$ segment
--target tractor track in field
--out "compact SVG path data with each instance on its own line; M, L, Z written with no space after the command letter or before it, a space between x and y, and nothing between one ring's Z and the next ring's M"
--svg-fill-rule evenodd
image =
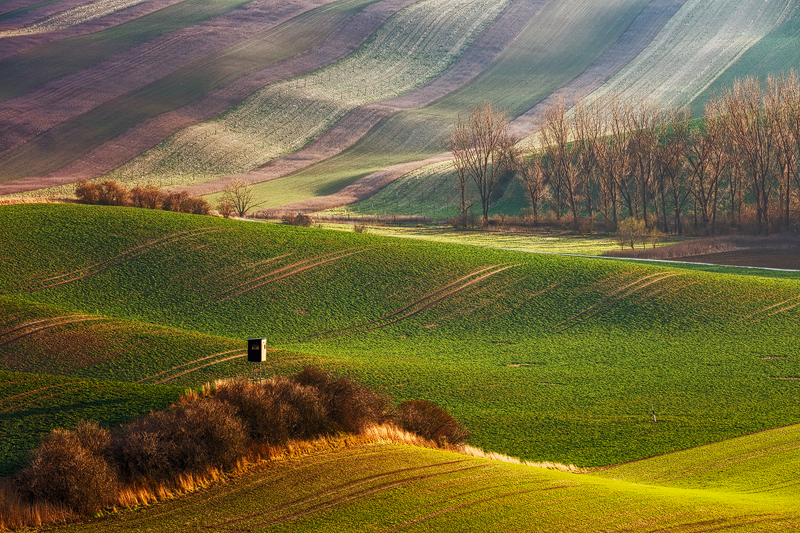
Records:
M530 494L563 489L571 487L573 485L558 485L550 487L539 487L531 489L521 490L516 490L486 497L467 502L440 510L385 531L391 533L405 529L414 525L448 513L462 510L470 507L504 499L517 497ZM504 485L500 485L496 487L489 487L484 490L494 489Z
M372 248L356 250L349 249L334 252L292 264L273 271L254 279L221 292L199 303L210 302L205 305L197 309L202 310L214 305L217 305L255 290L270 284L302 273L325 264L336 261L371 250ZM224 298L216 299L217 297L228 294ZM235 293L229 294L238 289L242 289Z
M16 403L10 406L4 406L2 405L11 399L18 399L23 396L26 396L59 387L75 386L75 383L63 383L61 384L53 385L34 390L18 395L0 400L0 414L8 413L41 400L76 391L86 387L84 383L77 387L69 388L65 390L56 392L42 396L36 396L32 398L26 398L20 403Z
M108 320L106 317L84 317L82 318L76 318L72 320L67 320L43 326L27 331L8 340L0 342L0 348L37 333L61 326L69 325L82 322Z
M52 32L15 36L2 39L3 46L0 50L0 61L35 47L41 46L53 41L96 33L131 21L182 1L184 0L150 0L105 16L73 26ZM56 8L65 2L59 2L50 6L43 6L30 11L25 15L13 19L13 22L21 21L28 25L62 10ZM13 26L4 26L0 25L0 29L9 29ZM35 3L39 0L33 0L26 4ZM1 4L6 7L12 3Z
M248 354L246 351L241 351L233 355L230 355L214 361L197 366L183 371L165 378L154 383L156 385L164 384L178 378L204 368L242 357Z
M800 306L800 296L796 296L764 308L736 321L733 325L740 325L737 327L746 327L757 323L774 315L791 310ZM765 315L759 317L754 320L749 320L766 312L782 306L786 306Z
M87 317L91 315L84 315L80 314L78 315L65 315L56 317L52 317L33 321L24 323L6 331L0 332L0 338L11 334L43 323L66 319Z
M669 278L680 275L680 273L674 273L670 274L667 274L647 282L642 285L637 286L629 290L624 294L618 297L600 309L589 315L568 325L564 325L561 330L569 329L579 324L583 323L605 311L625 298L649 286ZM565 322L571 322L576 317L574 317ZM580 314L583 314L587 311L585 311ZM554 326L553 329L559 326ZM596 304L594 307L600 304Z
M335 330L331 330L290 340L286 342L303 342L313 340L320 340L346 336L359 333L363 333L388 326L411 317L480 282L503 271L519 265L499 266L495 265L474 272L430 293L398 310L378 319L355 325ZM438 298L432 299L438 294Z
M215 530L234 531L250 531L252 527L268 527L283 524L368 496L404 487L411 486L422 481L444 475L477 469L485 469L488 465L471 465L458 468L443 468L466 461L459 460L409 468L372 476L364 481L339 486L336 490L328 490L285 506L279 512L284 511L283 515L264 522L260 522L239 528L230 528L218 525L213 526ZM399 479L392 479L373 486L347 493L350 490L376 480L401 473L425 470L440 469L439 471L427 473L420 473ZM288 510L299 505L331 496L330 499L293 511ZM254 514L238 521L250 520L268 514L273 514L276 510L272 510Z
M114 98L147 85L194 61L261 33L306 11L335 0L255 0L247 5L189 27L162 34L83 69L53 80L25 94L0 102L0 122L3 126L0 138L0 155L8 153L39 134L80 115Z
M0 185L0 195L9 194L72 183L83 179L97 177L110 171L156 145L169 136L184 128L215 117L237 105L265 85L312 72L339 60L354 52L388 17L417 0L383 0L366 8L354 15L324 41L318 45L295 56L246 73L214 89L185 106L156 116L97 146L63 167L43 176L20 179ZM220 33L237 35L238 29ZM275 0L269 0L279 6L286 2ZM328 3L334 0L315 0L321 4ZM308 0L295 0L296 3L309 4ZM118 92L117 96L132 89L128 86L124 91ZM0 121L2 121L2 105L0 105ZM0 144L2 154L5 144ZM185 61L174 70L189 62ZM265 29L262 21L261 32Z
M185 363L146 377L135 382L137 383L142 383L148 380L156 378L168 373L202 361L207 360L212 358L230 354L242 351L237 349L238 350L231 350L224 352L217 353L202 357L189 362Z
M52 288L93 276L112 268L128 262L153 251L159 247L172 244L196 236L223 231L222 229L205 229L179 233L150 242L117 255L107 260L81 269L57 276L29 283L24 285L7 288L0 290L0 295L19 294ZM62 280L54 283L45 284L58 279Z
M591 311L627 289L656 276L662 275L664 273L655 273L637 279L634 281L618 288L604 297L598 302L588 308L553 326L549 329L555 329L574 320Z

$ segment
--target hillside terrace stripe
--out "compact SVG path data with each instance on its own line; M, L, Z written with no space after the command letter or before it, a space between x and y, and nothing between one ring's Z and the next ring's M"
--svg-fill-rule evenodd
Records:
M0 184L0 195L23 190L30 190L67 183L104 174L157 144L170 135L188 126L214 117L240 103L252 93L267 84L308 73L340 60L354 51L389 17L417 0L380 0L369 5L347 19L322 42L295 56L256 70L244 71L195 100L186 101L184 106L165 113L154 112L142 122L138 120L131 128L107 138L98 138L82 144L60 170L48 171L47 177L22 178L11 184ZM85 113L99 104L108 102L108 113L112 114L127 97L122 95L134 88L142 88L167 74L163 72L145 78L145 83L133 82L112 92L105 88L102 99L95 95L92 103L81 107L80 113ZM18 125L24 130L26 139L33 139L33 130L42 127ZM190 62L183 58L170 73ZM48 124L52 127L63 122L52 120ZM77 112L70 112L69 118L79 118ZM0 122L4 119L0 105ZM293 0L297 3L309 3L299 0ZM39 105L33 99L31 105ZM63 124L63 130L71 124ZM174 83L183 83L179 78ZM282 4L278 0L268 0ZM110 100L120 98L120 102Z
M424 106L468 83L485 69L507 48L530 21L550 0L515 0L479 35L468 49L443 73L422 86L398 97L361 106L348 113L331 128L303 148L292 153L276 158L260 168L244 174L218 179L181 188L196 194L207 194L224 189L231 180L242 179L250 183L258 183L280 178L301 169L334 156L353 145L383 118L394 112L419 108ZM287 210L293 209L287 205Z
M41 5L41 0L26 0L22 1L13 1L0 4L0 34L5 31L17 29L27 25L41 21L55 14L64 12L77 7L90 4L96 0L62 0ZM17 10L19 13L10 17L6 15Z
M36 138L51 129L91 110L108 101L149 84L172 73L194 61L261 34L318 6L335 2L330 0L236 0L240 7L196 24L160 34L113 55L104 52L103 59L79 70L50 81L26 94L0 102L0 122L3 126L0 137L0 154L5 154L28 141L45 142ZM186 0L173 8L189 9L188 3L194 0ZM53 52L64 53L59 49L67 43L54 43ZM117 40L124 44L124 39L107 38L110 47ZM4 65L13 58L0 63L0 75ZM35 52L40 55L45 52L40 49Z
M512 121L511 126L513 133L522 136L530 135L539 129L542 112L548 104L563 98L570 104L576 99L586 96L601 86L618 72L647 46L686 0L652 0L614 44L586 70L546 99ZM229 180L241 178L253 183L281 178L292 172L334 156L353 145L387 114L381 111L376 103L353 111L330 130L301 150L274 160L261 168L242 175L185 187L194 194L206 194L224 189ZM450 159L450 153L443 153L420 161L395 165L368 175L334 194L270 208L266 212L272 216L296 210L317 211L348 205L368 198L393 181L414 170ZM413 97L413 92L394 100ZM440 83L441 76L429 84ZM366 116L372 113L372 119L361 118ZM467 60L466 53L460 60ZM426 102L417 107L421 107L431 102ZM316 151L319 155L311 157Z
M0 61L7 58L54 41L96 33L131 21L185 0L150 0L116 12L75 26L52 32L4 38L0 50Z

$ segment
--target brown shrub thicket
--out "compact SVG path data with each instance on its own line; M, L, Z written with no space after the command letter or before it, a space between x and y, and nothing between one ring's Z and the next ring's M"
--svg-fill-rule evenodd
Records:
M429 400L408 400L399 404L395 418L396 422L401 428L442 445L448 445L459 444L465 441L469 435L467 430L445 410Z
M107 507L131 505L156 498L131 498L130 494L157 487L181 487L184 479L202 479L236 467L241 461L259 457L265 446L279 448L293 442L340 434L362 434L391 420L389 402L378 394L347 377L337 377L314 367L307 367L291 378L276 376L262 383L237 380L219 384L207 394L188 394L177 404L167 410L151 413L112 430L100 428L96 423L82 422L73 430L55 430L43 437L38 448L32 452L29 465L13 477L17 490L0 487L0 508L8 513L3 522L20 526L41 524L43 513L57 521L79 514L93 514ZM403 428L441 446L462 443L468 433L445 411L429 401L414 400L401 403L394 420Z
M193 197L184 191L163 191L153 184L149 183L143 187L138 185L129 191L123 183L107 180L98 183L82 180L75 186L75 194L80 203L95 205L130 206L141 208L156 209L193 214L208 215L212 212L212 206L206 199L199 197Z
M285 223L292 225L305 227L309 227L314 223L314 219L309 215L303 215L301 212L296 215L283 214L281 221Z

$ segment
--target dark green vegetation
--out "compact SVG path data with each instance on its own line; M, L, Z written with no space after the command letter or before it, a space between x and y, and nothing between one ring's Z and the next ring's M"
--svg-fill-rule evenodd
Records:
M93 148L148 119L188 104L222 84L247 72L261 68L296 55L319 44L353 15L377 0L343 0L313 9L267 31L192 62L174 72L143 87L126 93L49 130L2 159L3 179L7 181L28 176L44 175L64 165ZM6 67L0 61L0 77L6 74L12 79L24 80L34 77L28 90L43 82L42 76L49 71L47 66L50 61L59 69L53 77L64 74L69 64L57 60L64 54L74 63L84 56L87 63L95 48L85 46L80 37L76 39L75 50L65 50L53 44L52 57L43 51L37 51L37 56L23 62L15 57L8 60ZM90 36L97 44L96 49L105 52L108 47L112 48L120 30L111 29ZM73 41L67 40L62 48Z
M528 459L557 461L587 466L617 463L791 423L800 419L798 340L793 334L800 311L799 280L721 274L617 261L548 256L267 224L248 223L146 210L68 205L26 205L0 207L0 290L7 331L38 319L84 313L110 320L87 321L84 325L129 324L131 331L114 335L145 335L149 346L165 343L152 356L143 341L98 351L97 363L73 362L68 349L54 356L44 350L22 360L16 340L0 346L0 369L33 371L38 364L48 373L135 381L176 368L169 383L192 385L245 372L241 358L183 374L177 368L193 358L189 345L197 339L196 355L213 356L186 369L234 356L240 339L265 335L276 348L269 368L287 372L310 362L347 372L401 400L425 397L445 407L473 432L473 444ZM58 328L26 336L29 344L40 338L58 346ZM63 328L65 338L78 325Z
M791 531L800 527L797 505L795 472L800 461L796 444L800 428L796 426L607 470L594 475L576 475L461 456L452 453L394 445L361 446L268 465L225 486L214 487L200 495L162 504L146 512L127 512L82 525L63 527L57 531L168 531L197 529L267 531L588 531ZM782 468L766 467L764 458Z

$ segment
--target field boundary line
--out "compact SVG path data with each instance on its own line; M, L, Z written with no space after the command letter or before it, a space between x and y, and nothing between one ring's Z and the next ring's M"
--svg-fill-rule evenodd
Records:
M173 380L177 378L196 371L203 368L214 365L224 362L228 361L247 355L247 352L243 351L234 355L192 368L166 378L153 384L159 385Z

